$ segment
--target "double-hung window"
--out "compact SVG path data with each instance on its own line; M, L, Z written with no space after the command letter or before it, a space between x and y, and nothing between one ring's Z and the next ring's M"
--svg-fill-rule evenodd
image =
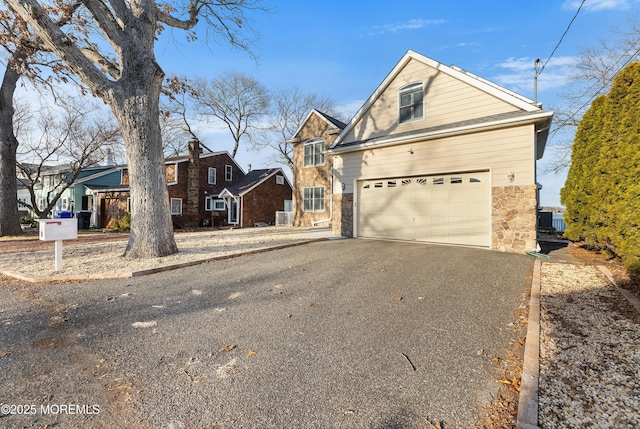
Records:
M324 139L313 139L308 141L304 143L304 167L313 166L318 166L324 164L324 159L325 143Z
M208 184L212 184L215 185L216 183L216 168L210 167L208 169Z
M324 187L310 187L308 188L304 188L304 211L325 211L324 196Z
M401 123L421 119L424 117L423 94L423 83L418 82L406 85L400 88L399 93L399 123Z
M181 215L182 213L182 198L170 198L171 215Z
M233 179L233 166L231 165L226 165L225 168L225 180L228 181L232 181Z

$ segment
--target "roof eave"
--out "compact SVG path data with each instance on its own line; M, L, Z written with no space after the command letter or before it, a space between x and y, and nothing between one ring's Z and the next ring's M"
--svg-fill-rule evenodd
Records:
M422 132L417 132L409 137L405 136L391 136L381 139L352 146L328 148L327 152L336 154L360 151L366 149L374 147L376 148L401 144L412 143L418 141L430 140L474 132L486 131L518 125L533 124L537 124L542 125L549 124L553 115L553 111L544 111L524 117L490 121L480 124L465 125L441 130Z

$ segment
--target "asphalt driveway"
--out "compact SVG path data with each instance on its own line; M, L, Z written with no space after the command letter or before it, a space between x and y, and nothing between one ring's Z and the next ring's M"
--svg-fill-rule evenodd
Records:
M268 428L431 428L430 423L442 422L445 429L473 427L480 409L498 389L493 357L500 357L519 334L510 327L530 285L533 258L478 249L385 241L354 239L323 242L247 256L129 280L47 285L0 284L0 368L0 404L34 405L36 413L0 415L0 427L41 427L58 423L61 427ZM85 405L70 412L60 412L59 404Z

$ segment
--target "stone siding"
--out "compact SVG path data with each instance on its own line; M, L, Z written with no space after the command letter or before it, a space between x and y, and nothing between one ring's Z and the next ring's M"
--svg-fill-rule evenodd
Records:
M536 230L536 209L537 205L536 192L536 185L528 186L509 186L492 188L492 249L506 252L523 253L535 248L537 239Z
M317 115L312 115L306 122L298 134L300 141L293 145L293 171L294 179L293 202L293 226L312 226L313 222L328 219L330 214L331 186L331 180L333 164L333 156L325 153L324 164L319 166L304 167L304 142L314 138L325 138L325 148L328 149L338 135L327 133L333 128ZM316 212L304 212L304 189L308 187L324 187L325 210Z
M349 193L347 194L338 194L334 195L333 206L333 215L332 230L335 235L339 235L347 237L353 237L353 193Z

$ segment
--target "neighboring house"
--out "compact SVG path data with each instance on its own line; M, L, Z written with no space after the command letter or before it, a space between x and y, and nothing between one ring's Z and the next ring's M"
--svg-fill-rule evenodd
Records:
M95 213L94 197L91 187L102 186L112 186L120 183L121 173L115 165L89 167L82 169L75 180L67 189L63 191L52 210L53 214L64 211L74 213L74 216L80 219L79 227L84 228L95 225L96 218ZM34 191L36 198L35 205L42 211L48 202L70 179L72 172L70 168L65 166L58 167L49 167L42 169L39 182L34 185ZM27 190L18 186L18 201L30 202L30 196ZM18 179L23 182L26 179Z
M252 226L257 222L274 223L276 210L282 210L286 200L291 200L291 186L280 169L258 170L245 174L243 170L227 152L200 153L199 142L192 140L189 144L189 155L169 158L165 159L166 177L173 223L175 228L227 225ZM121 181L115 186L94 189L99 208L98 225L102 227L111 227L115 221L130 211L129 173L126 167L121 169Z
M317 188L330 188L331 209L329 217L335 233L348 236L409 240L479 246L502 251L525 252L536 247L536 216L538 193L536 182L536 162L543 154L553 114L526 98L454 66L449 67L409 50L330 145L323 155L325 163L310 171L307 147L316 139L329 140L336 131L310 117L296 133L294 176L295 194L304 193L294 204L298 224L307 224L324 205L326 216L327 194L316 193Z
M307 116L290 141L294 143L293 148L294 176L293 215L293 226L312 226L332 223L332 207L333 157L325 153L346 126L344 123L326 114L314 109Z
M250 171L242 178L228 185L218 194L218 198L222 199L229 208L227 222L242 227L249 227L258 224L274 224L276 219L276 212L285 210L292 198L292 187L281 168L273 168Z

